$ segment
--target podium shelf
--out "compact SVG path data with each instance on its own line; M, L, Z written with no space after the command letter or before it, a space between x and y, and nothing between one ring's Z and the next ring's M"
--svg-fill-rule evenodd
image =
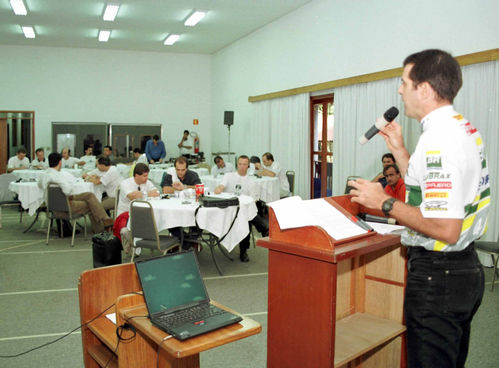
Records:
M96 345L89 347L88 352L93 359L98 363L100 367L118 368L117 356L103 345Z
M395 321L390 320L363 313L356 313L337 321L336 326L335 352L334 359L334 367L340 367L400 335L406 330L405 326Z
M115 351L118 341L116 334L116 325L109 320L106 316L102 316L88 324L88 327L100 341L104 342L104 343L111 351Z

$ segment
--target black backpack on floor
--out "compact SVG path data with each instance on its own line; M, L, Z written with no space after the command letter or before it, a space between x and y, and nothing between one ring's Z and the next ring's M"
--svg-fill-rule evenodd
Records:
M101 232L103 233L96 234L92 237L93 259L93 267L95 268L117 264L121 264L122 260L121 256L122 246L121 241L111 233L107 232Z

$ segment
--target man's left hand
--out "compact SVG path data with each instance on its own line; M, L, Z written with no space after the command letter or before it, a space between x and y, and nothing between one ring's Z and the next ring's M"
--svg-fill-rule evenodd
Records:
M358 203L368 208L380 210L384 201L390 197L383 189L380 183L374 183L364 179L358 179L354 180L348 181L348 185L354 188L350 192L351 195L353 195L351 201Z

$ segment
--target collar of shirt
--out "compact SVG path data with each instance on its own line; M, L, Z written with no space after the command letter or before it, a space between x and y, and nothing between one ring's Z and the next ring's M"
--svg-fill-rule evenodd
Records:
M421 124L423 129L423 131L425 131L430 128L433 123L438 121L440 117L448 116L456 113L454 110L453 105L448 105L440 107L434 110L428 114L421 120Z

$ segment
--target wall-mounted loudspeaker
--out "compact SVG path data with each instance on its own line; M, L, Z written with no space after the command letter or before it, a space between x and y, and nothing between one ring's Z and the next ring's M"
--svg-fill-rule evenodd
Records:
M234 113L234 111L225 111L224 114L224 125L230 126L233 125Z

